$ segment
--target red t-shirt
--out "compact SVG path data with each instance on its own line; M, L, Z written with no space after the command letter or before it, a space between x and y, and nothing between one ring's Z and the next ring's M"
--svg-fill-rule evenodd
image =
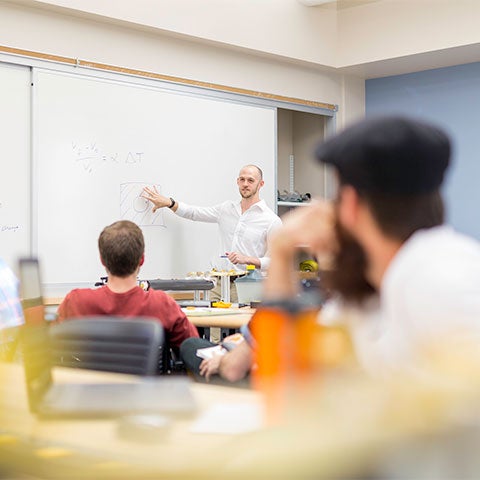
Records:
M164 291L150 289L146 291L137 286L124 293L114 293L106 285L97 289L74 289L66 296L58 309L58 322L69 318L96 315L120 315L130 317L145 316L157 318L164 327L167 340L170 346L178 347L186 339L190 337L198 337L197 329L187 318L173 298L169 297Z

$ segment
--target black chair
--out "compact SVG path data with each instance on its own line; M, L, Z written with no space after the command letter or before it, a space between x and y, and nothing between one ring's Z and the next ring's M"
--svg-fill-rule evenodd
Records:
M135 318L96 316L70 319L62 323L51 325L50 329L50 338L52 354L52 361L54 365L140 375L155 375L161 372L165 357L165 335L163 327L156 319L144 317Z

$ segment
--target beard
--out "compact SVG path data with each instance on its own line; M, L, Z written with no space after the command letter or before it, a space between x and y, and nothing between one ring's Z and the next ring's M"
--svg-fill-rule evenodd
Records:
M256 194L258 190L258 185L257 187L251 190L243 189L239 189L240 194L242 198L247 199L252 197Z
M337 221L335 227L338 247L333 259L333 267L331 270L324 272L322 285L329 291L333 293L337 293L348 303L361 304L377 292L367 279L366 275L367 265L367 258L363 248Z

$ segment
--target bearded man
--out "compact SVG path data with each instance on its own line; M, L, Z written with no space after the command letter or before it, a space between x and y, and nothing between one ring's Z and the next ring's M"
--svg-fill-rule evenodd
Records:
M245 273L246 265L254 265L261 270L267 270L270 262L268 255L268 242L272 232L280 227L282 221L267 205L265 201L260 199L260 191L264 184L262 169L255 165L246 165L240 170L237 180L237 184L241 198L240 201L227 201L211 207L192 206L162 195L154 188L145 187L142 197L153 203L153 211L165 207L169 208L178 215L189 220L213 223L218 223L221 245L219 256L225 256L229 263L229 267L241 273ZM237 295L232 275L230 294L231 301L237 302ZM212 291L211 299L215 300L219 299L221 289L217 288Z
M338 192L334 202L321 202L298 210L289 217L283 217L283 226L272 239L270 246L271 260L269 275L264 287L264 298L280 304L295 295L294 273L292 266L298 247L307 245L321 259L329 256L331 263L324 280L333 297L321 311L321 322L343 321L348 326L358 359L365 369L373 375L388 376L395 372L418 374L426 358L425 354L441 345L451 352L462 351L465 347L477 352L480 338L480 247L477 241L459 233L444 223L444 207L440 189L450 162L451 148L450 140L443 130L427 122L401 116L372 117L353 125L319 145L316 152L317 160L333 167L338 181Z

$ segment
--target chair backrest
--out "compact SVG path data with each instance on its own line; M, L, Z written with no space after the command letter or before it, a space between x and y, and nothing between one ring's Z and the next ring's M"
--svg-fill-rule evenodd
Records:
M53 364L58 365L72 367L142 375L155 375L158 371L158 366L165 347L165 335L163 327L157 319L142 317L137 318L96 316L92 317L73 318L59 324L55 324L50 327L50 334Z

